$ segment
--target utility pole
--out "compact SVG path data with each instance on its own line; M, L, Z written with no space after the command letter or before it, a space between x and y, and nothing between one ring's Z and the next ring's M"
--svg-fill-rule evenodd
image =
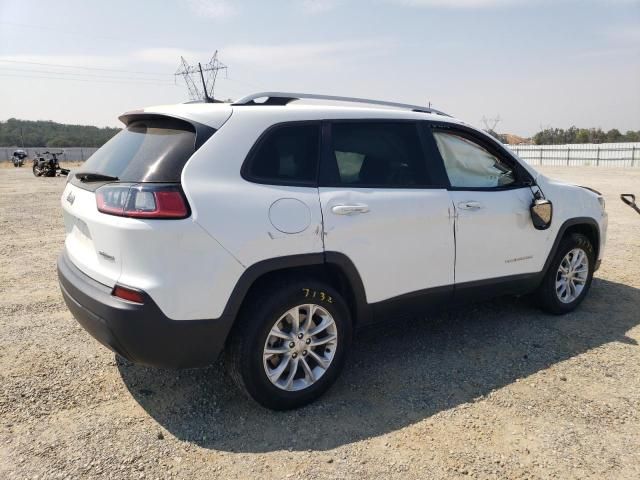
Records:
M214 92L215 83L219 71L223 70L227 72L227 66L218 60L218 53L216 49L209 63L203 66L199 61L197 66L191 66L182 56L180 65L175 73L175 77L181 76L184 80L188 90L189 96L192 101L203 101L208 103L219 102L215 99ZM202 87L198 86L198 82L193 78L198 76Z

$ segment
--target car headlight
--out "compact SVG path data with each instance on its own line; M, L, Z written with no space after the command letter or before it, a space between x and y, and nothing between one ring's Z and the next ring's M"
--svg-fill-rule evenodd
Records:
M598 199L599 202L603 211L605 210L605 200L603 196L599 196Z

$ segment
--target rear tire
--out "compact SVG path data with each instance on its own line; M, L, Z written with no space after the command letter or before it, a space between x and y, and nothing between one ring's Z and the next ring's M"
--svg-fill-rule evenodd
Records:
M596 258L594 248L590 240L584 234L572 233L563 238L551 262L543 280L536 293L540 306L547 312L558 315L566 314L574 310L584 300L591 286Z
M246 298L225 352L225 361L228 372L242 392L263 406L275 410L285 410L297 408L316 400L333 384L343 367L352 335L352 325L349 310L342 296L330 286L311 278L296 277L258 290ZM294 319L297 315L300 328L296 329Z
M42 171L35 162L32 168L32 169L32 171L34 176L39 177L42 175Z

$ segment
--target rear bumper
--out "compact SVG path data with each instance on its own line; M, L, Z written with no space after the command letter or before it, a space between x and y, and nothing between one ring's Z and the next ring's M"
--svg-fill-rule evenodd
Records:
M224 316L217 319L205 320L173 320L164 315L155 302L146 293L144 305L121 300L111 295L111 288L97 282L79 270L63 251L58 260L58 274L61 290L66 304L77 321L99 342L121 356L135 363L158 367L185 368L205 366L214 362L222 350L234 319Z

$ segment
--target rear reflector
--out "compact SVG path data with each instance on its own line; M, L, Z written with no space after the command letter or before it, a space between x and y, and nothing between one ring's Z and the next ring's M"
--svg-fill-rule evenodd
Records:
M103 213L120 216L136 218L163 219L177 219L189 217L189 208L180 186L175 184L108 184L96 189L96 201L98 210Z
M141 292L124 287L116 285L113 290L112 295L119 298L132 302L143 304L144 302L144 297Z

